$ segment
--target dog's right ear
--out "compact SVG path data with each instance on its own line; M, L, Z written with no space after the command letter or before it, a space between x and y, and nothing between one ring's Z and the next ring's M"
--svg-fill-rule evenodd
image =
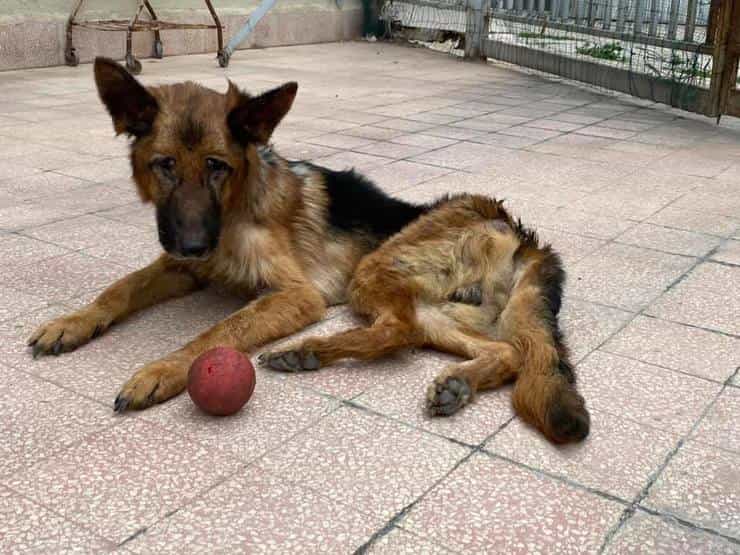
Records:
M99 95L112 118L115 130L117 134L125 133L138 138L148 134L151 130L158 111L158 104L154 96L120 65L111 59L100 57L96 57L94 65L94 74Z

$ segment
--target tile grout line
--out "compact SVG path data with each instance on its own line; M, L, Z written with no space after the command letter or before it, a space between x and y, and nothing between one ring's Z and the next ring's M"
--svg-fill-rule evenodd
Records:
M511 416L508 420L499 426L499 428L485 438L482 442L475 446L464 445L470 449L469 453L463 457L443 476L436 481L416 499L403 508L390 519L386 522L385 526L377 531L361 546L353 553L356 555L365 555L369 549L380 539L398 527L398 526L414 507L418 504L434 489L450 476L454 472L476 454L483 451L482 446L505 428L515 417ZM375 413L385 418L389 418L385 415ZM440 543L448 549L446 545ZM455 443L459 442L451 440Z
M566 294L565 298L579 302L591 304L604 308L620 311L624 313L669 323L688 328L696 329L730 338L740 339L740 335L735 334L719 330L696 325L667 318L655 316L648 313L640 313L640 311L629 310L618 306L590 300L582 297ZM715 263L715 260L706 260L706 263Z
M570 487L596 496L609 501L615 502L626 507L631 503L629 501L611 493L583 484L559 474L534 467L506 456L484 448L480 452L490 458L500 460L518 467L531 473L565 485Z
M611 351L602 347L600 351L615 357L636 362L670 372L680 374L680 375L704 381L711 384L718 385L724 385L725 380L718 380L690 373L686 371L643 360L622 353Z
M642 309L636 312L630 312L630 316L616 329L607 337L592 349L577 362L580 364L587 358L614 338L625 329L640 316L647 316L647 312L653 304L665 294L683 281L699 266L703 263L710 261L710 257L716 253L730 238L727 238L703 256L696 259L694 263L691 265L680 275L654 297L645 304Z
M642 503L649 495L651 489L658 479L669 465L672 460L691 437L707 415L716 404L727 387L740 372L739 366L732 375L728 377L720 390L716 393L714 397L705 407L697 419L691 427L678 441L665 457L663 461L648 478L648 481L642 489L623 512L615 526L607 532L598 553L602 555L621 528L630 520ZM723 533L712 531L716 535L726 537ZM733 540L740 545L740 539ZM708 532L712 529L703 529Z
M676 522L679 526L699 532L722 538L736 544L740 545L740 538L734 536L730 536L716 530L693 523L669 512L662 512L651 508L638 505L636 508L636 512L643 512L658 518L670 524Z
M298 430L281 443L276 445L250 460L244 460L228 451L219 451L219 453L229 455L241 462L233 471L225 475L220 479L183 502L183 504L159 517L150 523L137 529L134 533L115 546L120 547L140 536L145 534L148 530L192 505L212 491L240 475L240 473L254 466L268 455L279 450L296 437L316 425L330 415L340 409L342 405L338 404L313 421ZM144 419L147 424L158 426L182 440L191 441L205 448L211 449L203 445L200 441L180 432L173 430L168 427L146 419L146 413L138 417ZM318 491L300 483L300 486L308 489L326 499L330 499ZM297 483L285 478L285 481L292 484ZM274 475L271 471L267 470L270 474Z

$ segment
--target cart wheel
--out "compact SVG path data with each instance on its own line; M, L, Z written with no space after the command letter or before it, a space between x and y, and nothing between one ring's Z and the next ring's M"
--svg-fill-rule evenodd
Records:
M228 66L229 62L229 55L224 51L222 51L218 53L218 60L220 67L225 68Z
M79 56L74 48L65 51L65 63L69 66L76 67L79 63Z
M126 66L132 74L137 75L141 72L142 68L141 63L132 55L128 55L125 60Z
M162 42L158 40L159 41L155 41L154 46L154 54L156 58L161 59L163 58L164 54L163 46Z

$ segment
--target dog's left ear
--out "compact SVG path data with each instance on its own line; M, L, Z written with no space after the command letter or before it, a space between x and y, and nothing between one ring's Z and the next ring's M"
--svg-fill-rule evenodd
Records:
M256 97L240 94L238 102L228 115L227 122L230 130L235 139L244 145L250 142L261 144L267 144L274 130L290 109L296 96L298 85L294 82L290 82ZM235 95L235 87L230 83L229 96Z
M99 95L109 112L113 120L115 130L117 134L126 133L132 136L141 137L150 132L159 109L157 101L151 93L142 85L124 68L113 60L97 56L94 63L94 74Z

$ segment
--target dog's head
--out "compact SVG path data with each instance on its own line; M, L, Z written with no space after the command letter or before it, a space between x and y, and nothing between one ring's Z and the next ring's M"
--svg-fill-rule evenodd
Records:
M165 251L178 258L207 258L218 244L223 216L238 198L243 196L249 173L250 160L256 160L256 147L267 143L274 129L291 107L297 91L297 84L292 82L255 97L242 92L230 81L227 93L223 94L190 82L146 88L115 61L97 57L94 67L95 79L99 94L112 118L116 134L124 133L132 137L131 158L134 179L142 199L155 204L160 241Z

